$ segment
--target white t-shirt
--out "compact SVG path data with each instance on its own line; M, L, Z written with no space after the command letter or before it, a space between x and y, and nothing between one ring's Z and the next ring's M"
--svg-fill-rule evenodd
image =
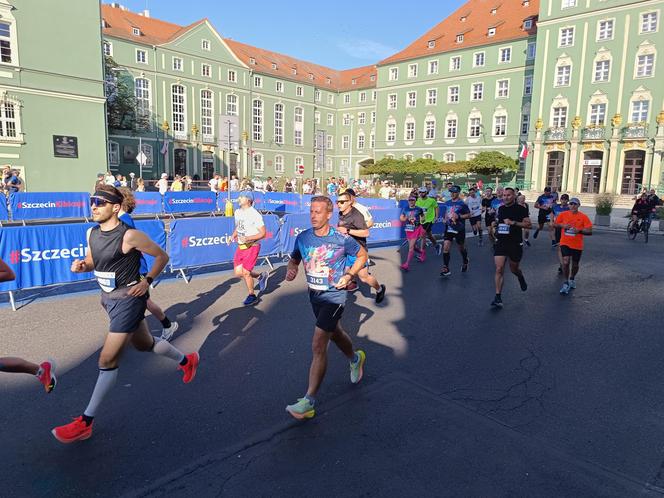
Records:
M157 182L158 189L159 187L159 191L163 196L168 190L168 180L163 178Z
M231 179L230 182L230 190L233 191L238 191L239 189L239 180L237 179Z
M209 180L209 183L208 183L212 192L217 192L218 180L214 178L213 178Z
M353 203L353 207L359 211L362 215L365 220L366 223L368 224L373 221L372 215L367 207L363 205L356 201Z
M241 242L243 238L257 235L259 233L259 229L264 226L264 222L260 213L252 206L247 208L240 208L235 211L234 216L238 239L238 242Z
M481 216L482 208L481 204L482 200L480 196L473 197L469 195L466 197L465 201L470 211L471 217Z
M310 194L312 189L311 185L310 185L306 183L304 184L303 185L303 194Z
M379 190L379 194L381 198L385 199L389 199L390 197L391 190L390 187L384 186Z

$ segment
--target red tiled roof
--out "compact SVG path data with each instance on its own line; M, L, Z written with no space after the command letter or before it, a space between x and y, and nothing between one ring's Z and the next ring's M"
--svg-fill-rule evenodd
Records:
M223 39L233 52L244 64L258 72L286 79L299 81L336 91L346 91L356 89L375 87L377 81L371 81L371 74L376 75L376 66L368 66L340 71L275 52L251 46L228 38ZM102 9L102 17L108 26L103 29L105 34L148 44L158 45L166 43L176 38L190 29L206 21L203 19L185 27L155 19L103 4ZM135 27L141 30L141 37L134 36L131 30ZM292 74L295 68L297 74Z
M502 3L494 0L469 0L452 14L434 27L403 50L379 62L378 66L416 58L467 48L525 38L536 33L536 22L530 30L523 30L523 24L526 19L536 20L539 10L539 0L528 0L528 6L524 5L524 0L503 0ZM490 38L487 33L490 27L496 27L496 34ZM455 42L458 34L464 34L464 41L460 43ZM434 42L434 46L429 49L429 42ZM496 13L492 15L491 10L496 8Z

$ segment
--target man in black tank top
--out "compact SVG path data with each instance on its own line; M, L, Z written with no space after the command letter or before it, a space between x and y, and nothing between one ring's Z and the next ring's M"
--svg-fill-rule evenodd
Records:
M130 228L119 220L118 216L123 200L123 194L113 186L100 186L91 198L93 220L100 225L89 229L87 254L84 260L74 260L71 266L71 272L82 273L93 271L102 291L101 303L109 315L110 327L99 357L99 376L89 403L82 415L70 423L53 429L52 433L60 442L67 443L87 439L92 435L92 423L103 399L111 390L117 380L119 359L125 346L130 343L139 351L150 351L178 362L184 373L183 380L186 384L193 380L199 361L198 352L185 355L166 341L151 335L144 321L149 285L162 272L168 261L168 255L143 232ZM146 277L142 278L140 272L141 252L155 257L153 265Z

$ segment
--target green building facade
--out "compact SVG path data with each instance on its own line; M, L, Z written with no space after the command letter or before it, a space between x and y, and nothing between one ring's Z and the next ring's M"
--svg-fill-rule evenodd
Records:
M0 0L0 163L19 170L26 186L30 191L77 190L88 191L94 180L94 173L106 170L106 132L103 81L103 67L100 55L101 40L99 4L85 0L70 0L65 10L58 2L36 2L32 0ZM63 22L52 22L59 18Z

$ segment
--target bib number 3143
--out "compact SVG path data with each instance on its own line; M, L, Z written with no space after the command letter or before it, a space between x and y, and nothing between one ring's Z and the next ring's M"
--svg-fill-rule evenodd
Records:
M328 272L314 272L310 273L307 273L307 281L308 287L312 290L321 291L325 291L329 290L328 277Z
M500 223L498 226L498 234L504 235L508 235L510 231L510 226L504 223Z

